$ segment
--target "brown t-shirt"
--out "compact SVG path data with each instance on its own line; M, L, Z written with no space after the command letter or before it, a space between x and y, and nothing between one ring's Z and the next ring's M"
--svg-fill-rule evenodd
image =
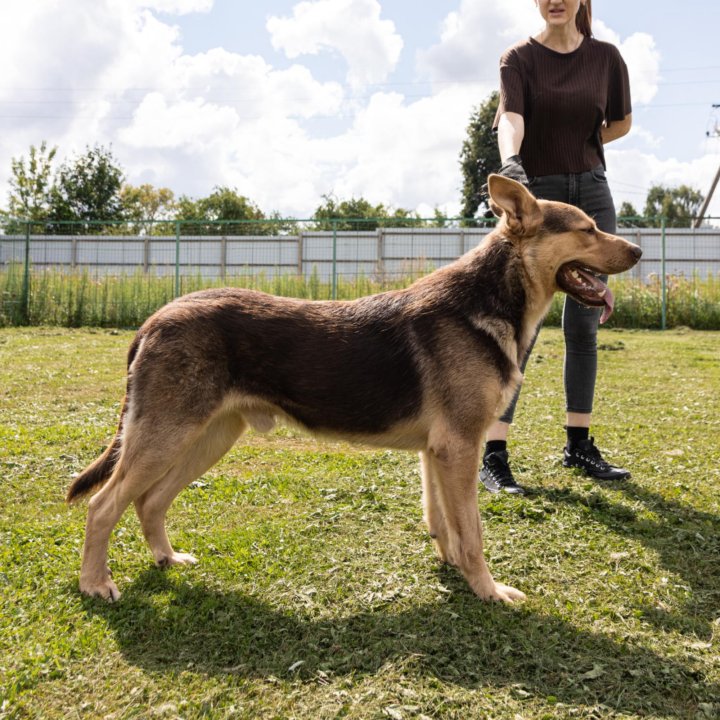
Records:
M525 132L520 152L527 175L533 176L584 172L605 163L600 133L602 124L621 120L632 111L627 67L616 47L612 44L585 37L578 49L569 53L559 53L530 38L511 47L502 55L500 63L500 100L495 122L496 127L503 112L513 112L524 116Z

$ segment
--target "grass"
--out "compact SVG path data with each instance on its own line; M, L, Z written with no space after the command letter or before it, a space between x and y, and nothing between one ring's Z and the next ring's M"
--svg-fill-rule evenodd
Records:
M18 325L50 325L68 327L138 327L151 314L175 296L175 276L158 276L141 272L130 275L94 277L87 272L68 273L53 269L31 273L26 309L23 300L24 271L19 263L0 272L0 327ZM670 276L666 283L666 327L672 328L681 326L703 330L720 330L720 277L709 275L704 278ZM657 276L645 282L615 277L609 282L616 297L615 311L609 322L609 327L659 329L662 325L662 286ZM211 281L198 276L180 277L180 294L210 286L229 285L252 288L279 295L312 299L329 299L332 295L332 283L320 280L316 269L308 278L289 275L250 274ZM339 276L335 288L338 299L349 299L409 284L412 277L394 278L383 282L366 276ZM563 296L558 292L546 320L546 326L560 326ZM430 268L417 266L415 275L425 272Z
M162 571L153 568L134 514L128 512L114 533L109 560L124 597L115 605L81 597L76 588L86 506L67 508L62 499L71 475L96 456L113 431L124 386L124 355L132 334L125 331L9 328L0 331L0 718L425 718L525 720L580 718L717 718L720 714L720 476L717 439L720 434L720 358L716 333L602 330L595 436L610 458L633 469L633 479L623 484L600 485L562 468L558 458L562 443L561 336L557 329L544 329L530 363L511 444L518 479L533 491L524 499L480 495L487 555L496 578L526 591L528 602L513 607L479 603L455 571L437 564L422 522L416 458L411 454L370 450L338 443L321 443L284 429L267 436L252 435L177 499L168 520L175 547L198 555L200 566Z

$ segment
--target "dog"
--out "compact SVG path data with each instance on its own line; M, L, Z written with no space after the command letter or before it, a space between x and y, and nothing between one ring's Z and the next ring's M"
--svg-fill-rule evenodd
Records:
M114 601L121 596L106 564L110 533L130 503L134 504L146 540L158 567L196 563L194 556L174 551L165 530L165 515L177 494L216 463L248 428L267 433L280 420L321 436L420 452L423 516L440 559L457 567L480 599L514 602L526 598L520 590L495 581L485 561L477 494L480 451L486 429L505 409L522 379L519 365L556 291L561 290L585 305L612 310L613 295L598 276L629 270L641 256L641 248L621 238L601 231L585 212L564 203L536 200L523 185L499 175L489 176L490 206L500 219L495 229L472 251L401 290L390 291L351 301L305 301L234 288L204 290L175 299L151 316L138 331L128 352L127 388L116 435L104 453L75 478L67 492L68 503L103 485L89 502L80 581L80 592Z

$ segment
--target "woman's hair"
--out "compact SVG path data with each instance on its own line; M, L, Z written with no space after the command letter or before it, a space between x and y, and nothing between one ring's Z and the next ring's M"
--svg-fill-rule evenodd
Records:
M592 37L592 32L591 25L592 19L591 0L587 0L580 5L576 18L576 27L581 34L587 37Z

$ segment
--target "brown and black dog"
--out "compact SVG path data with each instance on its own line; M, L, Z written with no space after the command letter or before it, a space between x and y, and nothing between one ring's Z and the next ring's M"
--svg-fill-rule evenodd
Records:
M478 597L511 602L525 597L521 591L494 581L484 558L477 492L480 445L487 427L504 411L522 377L518 366L557 289L587 305L612 308L612 294L596 275L618 273L633 267L641 255L640 248L624 239L599 231L592 219L571 205L535 199L522 185L496 174L488 179L491 204L501 221L481 244L457 260L402 289L350 301L301 301L233 288L201 291L179 298L159 310L140 328L129 350L127 388L117 433L107 450L72 481L66 498L73 500L104 484L89 504L80 583L81 592L115 601L120 595L107 566L108 543L113 528L130 503L134 503L146 539L158 566L194 563L196 558L173 550L165 529L165 514L178 493L218 461L248 427L267 432L280 420L320 435L421 453L424 517L441 559L458 567Z

